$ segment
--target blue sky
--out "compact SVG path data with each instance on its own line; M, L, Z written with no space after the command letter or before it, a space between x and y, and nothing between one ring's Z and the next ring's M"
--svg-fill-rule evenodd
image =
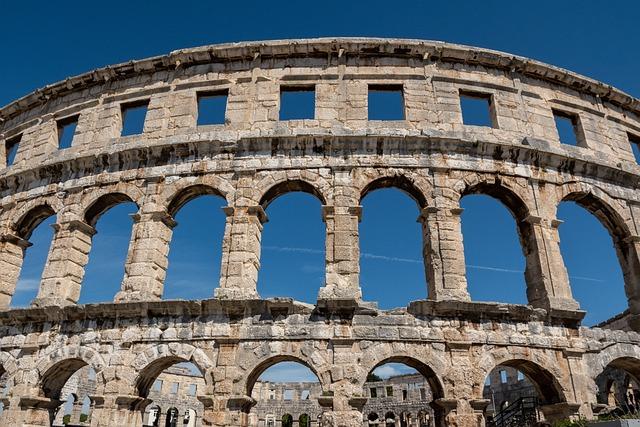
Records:
M113 0L107 5L88 6L86 2L3 2L0 34L5 42L0 60L0 102L1 106L39 87L97 67L165 53L179 48L233 41L331 36L370 36L433 39L485 47L531 57L599 79L638 97L640 93L637 20L640 16L640 6L628 1L610 1L605 8L599 1L537 1L535 7L511 1L439 1L435 2L327 1L306 5L283 2L179 2L142 2ZM362 285L365 299L378 301L381 308L397 307L426 296L426 285L421 257L421 236L416 203L398 190L379 190L365 197L361 227ZM267 210L270 220L264 228L262 260L258 289L263 297L288 296L312 303L323 280L324 225L321 220L320 203L309 194L291 193L277 199ZM525 303L524 261L512 217L499 202L484 196L469 196L462 200L462 218L469 286L473 299ZM559 211L562 252L569 271L574 296L588 312L585 324L597 323L626 308L621 273L609 235L596 219L572 203L564 203ZM178 214L165 290L165 298L204 298L212 296L218 281L223 225L222 200L211 196L190 201ZM132 205L121 205L106 213L99 222L80 302L110 301L118 290L131 229ZM14 305L26 305L33 298L52 233L50 219L34 231ZM607 304L597 300L606 291Z

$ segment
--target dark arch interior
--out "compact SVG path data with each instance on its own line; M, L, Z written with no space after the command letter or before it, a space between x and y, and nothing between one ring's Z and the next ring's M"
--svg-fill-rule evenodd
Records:
M638 406L640 398L640 360L630 357L621 357L610 362L595 379L597 390L597 400L599 404L603 404L607 406L606 412L613 414L620 415L624 413L636 413L638 410Z
M284 194L297 191L311 194L318 198L323 205L326 205L326 201L323 196L317 188L308 182L300 180L288 180L273 186L264 194L260 200L259 204L265 209L278 197Z
M128 195L121 193L112 193L104 195L96 200L87 210L85 213L85 222L93 227L94 227L99 219L106 211L115 206L122 203L129 202L135 203Z
M42 389L45 397L53 399L59 399L62 389L71 376L80 369L88 365L84 360L76 358L71 359L67 359L57 363L51 367L44 373L42 381Z
M206 195L218 196L224 199L224 196L221 192L214 188L206 185L199 184L188 187L182 190L177 194L173 198L169 204L167 211L173 218L183 206L195 198Z
M51 216L55 215L55 212L51 206L45 204L36 207L32 209L22 217L15 227L16 233L21 238L28 240L31 236L32 233L38 225Z
M360 198L361 202L370 192L381 189L388 188L395 188L401 190L412 198L417 204L419 209L425 207L427 203L425 196L414 184L410 179L403 175L395 175L393 176L385 177L377 179L368 184L362 191Z

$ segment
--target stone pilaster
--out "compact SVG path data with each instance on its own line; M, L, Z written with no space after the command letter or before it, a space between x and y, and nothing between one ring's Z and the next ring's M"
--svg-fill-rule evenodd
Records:
M62 306L77 303L79 298L86 265L88 261L93 237L97 231L83 221L75 220L53 224L55 232L43 273L39 292L32 304L39 307L55 305Z
M91 399L95 403L90 423L91 427L132 426L142 425L144 411L150 400L136 396L107 394L103 396L92 396Z
M358 223L361 219L361 206L322 206L323 219L326 225L326 248L325 252L326 268L326 277L325 285L319 291L319 299L348 299L359 300L363 297L359 284L360 260Z
M429 299L438 300L470 300L467 287L463 241L460 216L462 209L447 200L437 200L436 206L423 208L418 220L422 224L423 236L423 254L429 290Z
M227 216L223 241L221 274L220 285L215 292L216 298L233 299L249 299L258 298L257 287L258 272L260 264L262 225L267 222L267 217L262 207L258 205L246 207L229 207L223 208Z
M0 237L0 270L3 274L0 274L0 310L8 309L16 288L23 262L25 250L32 245L28 241L12 234L5 234Z
M573 299L569 282L567 271L564 265L559 245L559 238L558 227L562 222L555 219L542 218L530 215L524 221L520 228L529 236L524 238L525 244L526 268L525 276L528 286L527 290L528 300L532 306L549 310L575 310L579 308L578 303Z
M125 268L125 274L120 292L116 295L115 302L127 302L160 300L162 297L164 282L168 265L168 253L173 230L176 224L173 218L165 211L158 212L145 212L133 215L134 223Z

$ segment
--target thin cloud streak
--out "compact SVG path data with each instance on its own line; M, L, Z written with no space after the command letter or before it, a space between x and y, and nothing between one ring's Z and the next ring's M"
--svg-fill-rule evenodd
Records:
M360 253L361 258L386 261L391 262L397 262L417 264L423 264L422 260L406 258L386 256L368 253ZM311 254L324 254L323 250L308 248L270 246L266 246L262 249L280 252L304 253ZM489 266L466 264L467 268L471 269L497 272L513 274L524 274L523 270L512 269ZM606 281L600 279L582 276L568 276L572 279L602 283Z

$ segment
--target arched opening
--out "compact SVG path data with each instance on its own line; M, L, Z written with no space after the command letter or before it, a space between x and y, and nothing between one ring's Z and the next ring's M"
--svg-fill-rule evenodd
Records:
M522 304L528 304L527 289L527 281L525 277L526 264L525 251L528 246L523 239L530 235L530 226L524 221L526 210L521 202L509 192L499 190L492 186L477 186L468 190L461 200L460 205L463 210L461 217L468 289L472 300Z
M431 427L439 426L443 420L443 414L439 411L435 411L432 402L437 399L443 397L443 391L441 383L432 369L415 359L402 357L388 359L378 364L368 375L363 387L363 396L368 398L363 410L364 414L369 414L367 421L369 426L384 426L391 425L395 427L397 423L408 426ZM385 414L382 420L378 419L378 414ZM422 414L414 417L409 414Z
M305 413L304 413L300 415L298 419L298 426L301 427L310 427L311 423L311 420L309 415Z
M629 357L621 357L610 362L601 373L597 376L595 380L597 388L597 401L600 406L598 414L601 417L617 418L621 417L640 416L640 360Z
M268 221L264 226L261 239L261 267L259 272L258 287L259 294L264 298L277 297L290 297L296 300L311 303L316 301L319 288L323 285L325 278L325 240L326 230L322 220L321 206L326 202L314 187L302 181L288 181L270 188L260 202L267 215Z
M529 423L533 424L544 419L541 406L563 402L564 398L559 385L557 381L549 371L530 361L517 359L502 363L494 368L489 374L485 380L483 391L483 398L489 400L489 405L485 411L487 423L495 423L499 425L515 413L523 423Z
M168 260L169 260L163 295L163 299L204 299L213 297L213 290L219 283L222 248L222 243L225 225L225 215L222 209L226 204L225 199L215 192L213 188L202 186L195 186L180 192L172 201L169 206L169 214L176 220L177 224L173 230Z
M165 425L165 427L178 427L179 415L178 409L174 407L170 407L166 412Z
M31 246L19 248L20 246L15 247L15 256L21 257L22 265L18 262L17 271L13 274L9 271L3 271L6 278L13 276L10 280L16 280L14 292L10 304L11 308L27 307L37 295L43 271L54 235L53 225L56 221L56 214L49 205L41 205L29 211L18 223L15 228L16 236L29 242Z
M372 182L363 190L361 198L362 218L359 228L360 256L360 277L363 299L377 301L380 308L385 309L407 306L410 301L427 298L427 281L423 253L423 233L421 224L417 220L421 208L425 206L424 195L406 178L401 176L383 178ZM397 292L389 292L389 283L393 283Z
M85 214L85 222L95 228L97 232L93 237L80 293L79 303L111 302L121 287L128 250L132 234L132 216L138 211L138 207L128 196L118 193L103 196L93 203L87 210Z
M371 412L367 417L368 425L371 426L376 426L380 425L380 422L378 414L374 412Z
M150 406L145 415L144 420L144 425L150 427L160 427L160 415L162 411L160 407L156 404Z
M282 427L293 427L293 419L292 415L287 413L288 414L284 414L281 419L281 423Z
M292 417L286 419L293 424L296 420L299 426L309 425L319 420L322 412L318 399L322 394L322 388L319 380L315 373L298 359L287 357L269 359L255 369L249 376L247 384L248 395L255 399L256 403L251 409L249 415L249 425L263 425L268 426L272 415L284 425L285 415ZM294 419L291 414L303 414ZM302 424L305 419L307 424Z
M91 403L90 396L95 395L97 387L97 378L95 370L81 359L66 359L50 367L42 376L41 385L43 395L53 401L59 401L59 406L50 409L50 418L53 426L76 425L89 422L91 417Z
M140 408L143 412L142 418L147 426L156 426L161 427L177 425L181 427L189 425L198 425L199 419L199 414L203 414L204 408L197 396L204 394L206 389L205 379L202 370L193 362L177 356L168 356L154 361L141 370L136 381L136 386L140 397L146 398L147 403L145 407Z
M396 425L396 417L394 413L395 412L389 411L385 413L385 418L384 423L385 421L385 427L395 427Z
M583 323L589 326L611 319L628 308L628 296L634 292L625 294L624 266L628 264L625 259L626 252L623 232L616 224L616 215L593 196L579 195L573 194L558 205L557 218L563 221L559 228L561 254L569 276L572 294L586 313ZM605 291L607 296L607 303L602 305L602 295Z

